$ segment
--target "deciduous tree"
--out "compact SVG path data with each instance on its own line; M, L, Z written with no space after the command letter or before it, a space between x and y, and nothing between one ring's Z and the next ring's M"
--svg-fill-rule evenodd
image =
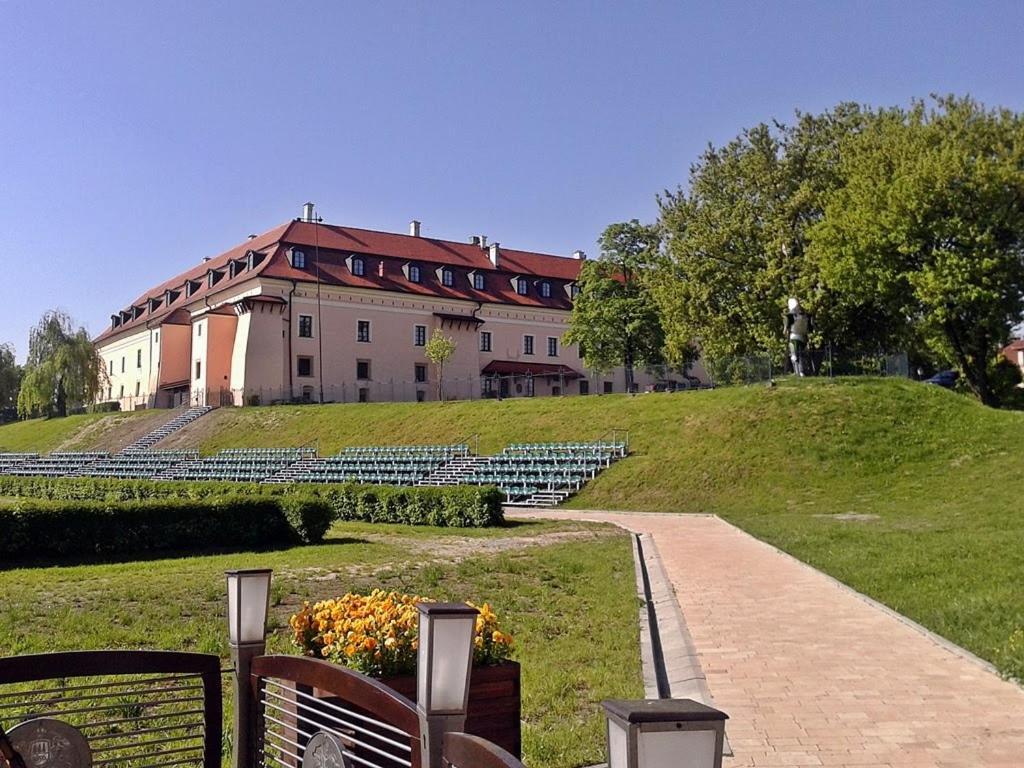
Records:
M894 111L843 144L842 183L827 204L824 218L811 229L811 255L824 283L853 304L882 306L895 334L918 333L941 364L956 365L981 401L994 406L999 398L992 379L999 352L1024 310L1024 120L1008 110L989 110L970 98L936 98L932 107L917 102L909 111Z
M16 406L22 373L21 367L16 363L14 349L10 344L0 344L0 408L7 408Z
M435 328L424 348L425 357L437 366L438 370L437 388L439 401L444 401L443 378L445 365L455 353L457 345L453 338L443 334L440 329Z
M81 406L94 401L102 386L105 376L104 366L86 330L80 327L76 330L70 316L59 310L46 312L30 333L28 354L18 399L19 414L25 417L43 415L66 416L70 407Z
M565 334L565 343L580 345L587 366L599 371L606 371L621 365L625 370L627 391L634 390L634 373L636 366L651 367L663 364L664 335L658 311L648 285L649 273L659 254L660 236L656 226L642 224L635 219L627 222L612 224L605 229L599 241L600 258L583 264L578 280L579 291L574 302L569 331Z

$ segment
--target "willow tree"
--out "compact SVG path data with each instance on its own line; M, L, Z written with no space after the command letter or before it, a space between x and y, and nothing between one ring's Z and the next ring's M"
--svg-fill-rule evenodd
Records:
M81 327L76 329L70 316L58 309L45 313L39 322L30 332L28 353L18 398L18 414L24 417L57 415L61 417L66 416L69 410L93 402L101 391L105 378L104 365L86 330Z

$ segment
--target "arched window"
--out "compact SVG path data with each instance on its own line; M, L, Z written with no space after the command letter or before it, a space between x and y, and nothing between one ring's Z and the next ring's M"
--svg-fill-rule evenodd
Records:
M353 275L362 276L365 274L365 263L363 258L357 256L352 258L351 263L351 271Z

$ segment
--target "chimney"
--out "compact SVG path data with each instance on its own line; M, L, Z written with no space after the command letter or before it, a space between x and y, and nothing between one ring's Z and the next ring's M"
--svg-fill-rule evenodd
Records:
M409 234L414 237L420 237L421 222L413 219L410 223Z
M480 237L477 235L470 235L469 241L471 245L480 246Z
M480 243L480 247L484 249L488 248L487 247L487 236L485 235L480 235L479 237Z
M496 268L498 267L499 255L499 242L495 242L489 245L489 258L493 266Z
M309 223L314 223L314 212L315 206L313 202L308 202L303 205L303 210L302 221Z
M586 255L584 251L580 250L575 250L572 255L573 259L582 261L586 259Z

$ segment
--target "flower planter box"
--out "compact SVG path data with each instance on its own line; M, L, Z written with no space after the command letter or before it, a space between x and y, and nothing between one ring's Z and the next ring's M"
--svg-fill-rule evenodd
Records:
M500 746L517 757L521 759L521 707L520 666L517 662L507 661L493 666L474 667L471 674L466 732L486 739ZM381 678L381 682L411 700L416 701L416 676L405 676ZM303 718L318 720L315 706L305 700L299 704ZM299 689L327 702L336 701L335 697L319 689L310 689L300 685Z

